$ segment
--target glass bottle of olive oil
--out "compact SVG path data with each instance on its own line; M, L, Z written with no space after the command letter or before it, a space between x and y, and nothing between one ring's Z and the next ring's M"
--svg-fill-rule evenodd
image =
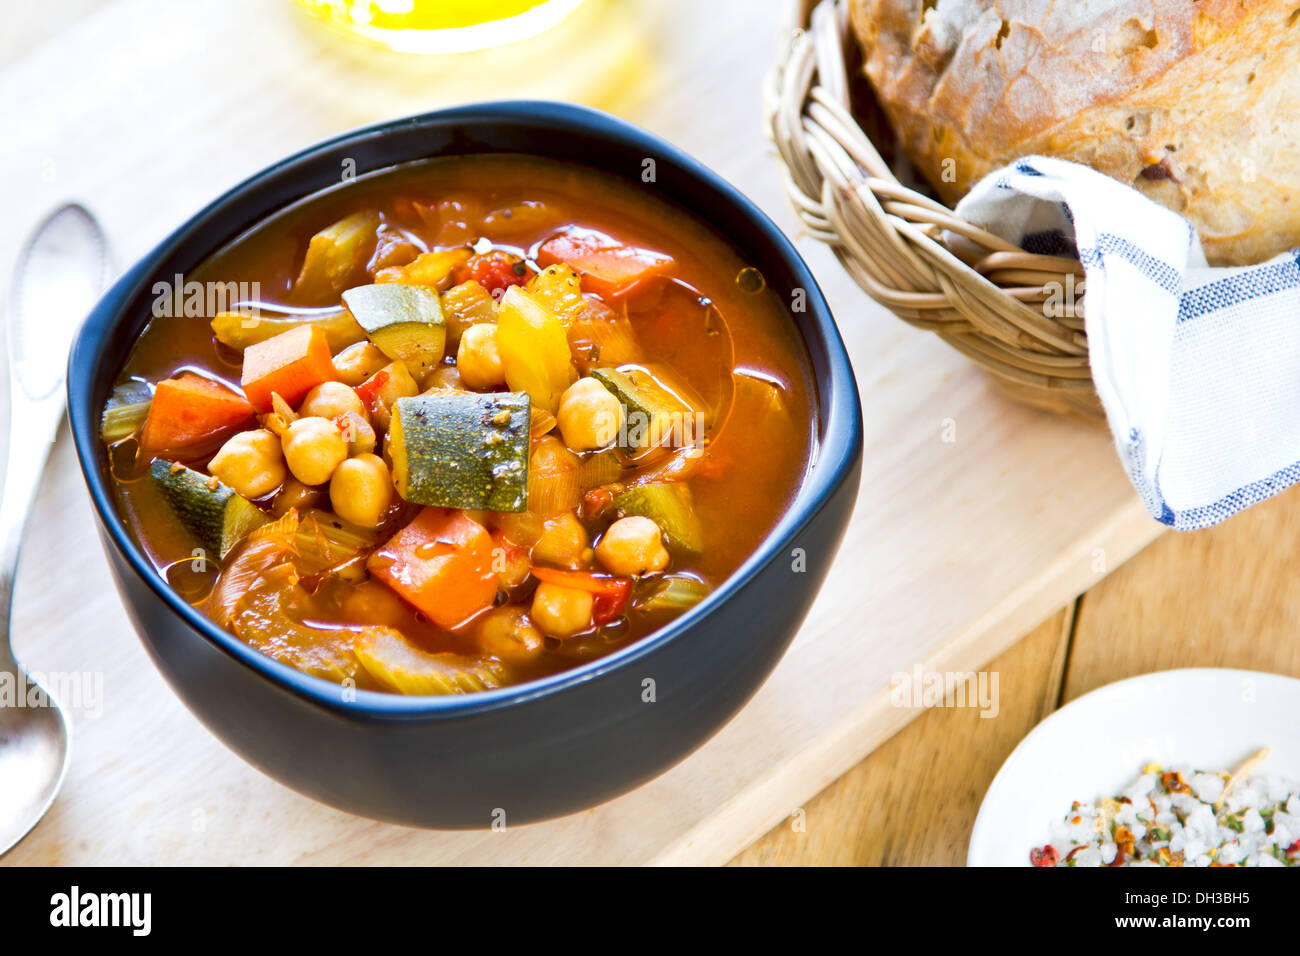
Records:
M400 52L419 53L455 53L492 48L530 37L557 24L581 4L584 0L297 0L302 6L332 26L360 39Z

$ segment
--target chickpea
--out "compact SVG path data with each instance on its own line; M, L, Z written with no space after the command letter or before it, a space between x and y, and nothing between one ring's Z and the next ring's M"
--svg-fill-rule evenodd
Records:
M344 349L334 357L333 364L341 382L349 387L356 387L388 364L390 360L371 342L359 342Z
M491 323L481 323L468 327L462 335L457 354L457 367L464 382L470 389L486 389L506 382L496 339L496 325Z
M533 559L574 569L581 567L590 558L588 534L574 512L566 512L543 521L542 534L533 546Z
M464 390L464 385L459 370L456 366L443 364L437 367L427 378L424 383L424 394L428 394L450 390Z
M332 421L318 417L297 418L282 435L282 447L285 460L291 473L300 481L308 485L319 485L328 482L335 470L347 457L347 447L340 430Z
M340 602L340 611L348 622L363 626L380 625L392 627L399 630L409 626L411 615L405 602L389 587L374 580L367 580L350 585L343 590Z
M509 663L524 662L534 659L544 650L543 635L533 623L524 609L513 605L506 605L489 610L479 622L477 629L477 643L482 652Z
M320 488L305 485L295 478L289 477L282 485L272 504L272 511L277 516L284 516L291 508L302 512L322 504L322 492Z
M588 451L605 447L617 438L622 414L621 404L616 397L597 380L589 377L575 382L562 394L557 415L558 424L566 445L575 451Z
M286 479L286 471L278 437L268 430L258 429L239 433L230 438L210 461L208 471L239 494L247 498L258 498L271 492Z
M329 488L331 505L336 514L344 520L362 527L374 528L379 525L392 500L393 487L388 467L381 458L373 454L364 454L344 461L335 469Z
M531 571L531 562L528 549L516 546L499 533L493 536L494 540L493 559L492 566L498 580L498 586L505 591L521 586L528 578ZM468 511L467 516L472 516Z
M308 392L298 410L299 417L317 417L333 419L351 411L364 416L368 413L364 404L353 388L340 382L328 381L316 386Z
M661 530L653 520L640 516L628 516L615 521L602 536L596 548L596 557L606 569L616 575L631 576L660 571L667 567L670 557L663 543Z
M531 608L531 619L544 633L557 638L569 637L590 628L594 598L591 592L543 582L536 588Z

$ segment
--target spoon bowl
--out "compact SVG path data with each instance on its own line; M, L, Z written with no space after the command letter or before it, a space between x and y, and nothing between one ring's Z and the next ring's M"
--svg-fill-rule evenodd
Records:
M68 767L70 751L70 728L62 710L52 696L32 681L23 687L15 680L14 705L0 707L0 803L0 853L4 853L21 840L46 813L60 789ZM10 673L18 674L14 667L4 667Z

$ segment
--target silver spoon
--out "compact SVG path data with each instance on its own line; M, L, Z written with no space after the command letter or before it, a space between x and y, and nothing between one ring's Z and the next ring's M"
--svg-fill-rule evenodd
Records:
M61 786L69 762L69 723L57 702L19 667L13 655L10 629L13 589L23 533L65 405L64 387L69 350L75 333L111 275L107 239L93 216L79 205L71 204L58 209L38 227L21 253L16 267L8 335L10 408L7 463L0 504L0 681L12 681L13 693L0 695L0 855L12 847L44 816Z

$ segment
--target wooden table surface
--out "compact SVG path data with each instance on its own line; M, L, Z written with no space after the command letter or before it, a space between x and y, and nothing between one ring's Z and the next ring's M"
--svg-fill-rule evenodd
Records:
M1293 549L1287 517L1300 503L1292 493L1210 531L1190 536L1166 535L1067 608L1053 615L986 668L1000 674L999 716L983 720L975 710L933 710L922 715L735 859L736 864L794 863L950 864L964 861L967 837L985 788L1006 756L1036 722L1059 704L1102 683L1158 668L1196 664L1250 667L1300 674L1300 652L1290 639L1296 614L1286 589L1286 572ZM1114 565L1155 534L1133 518L1133 509L1118 511L1094 490L1091 505L1099 515L1123 514L1092 537L1078 537L1058 565L1034 571L1056 582L1062 598L1096 580L1111 567L1079 568L1101 541L1113 546L1100 560ZM6 13L8 31L0 37L0 65L16 60L110 0L50 0ZM971 402L986 410L996 398L957 360L944 369L897 361L873 372L864 385L885 396L898 380L927 374L942 378L949 390L944 402ZM958 495L948 520L967 523L977 538L953 554L941 586L958 586L962 575L979 579L978 548L988 547L990 530L979 526L978 504ZM1006 408L1000 425L985 423L973 441L1010 442L1035 426L1033 415ZM1051 485L1059 502L1055 513L1035 503L1036 520L1061 522L1061 510L1094 476L1061 474ZM1076 456L1100 444L1097 435L1062 436L1059 428L1048 427L1054 458L1041 460L1063 473L1071 457L1061 451L1074 443ZM1026 626L1050 607L1011 591L1023 620L1000 606L988 612ZM970 466L963 464L936 476L951 495ZM921 600L937 583L898 581ZM921 447L919 440L884 453L900 457ZM1026 556L1033 552L1033 540L1013 539ZM937 349L924 360L946 362L951 356ZM174 700L156 702L176 720ZM737 108L757 114L756 99ZM61 857L44 854L32 858L51 862ZM79 859L75 847L67 849L69 860ZM563 96L563 89L553 85L549 95ZM1112 481L1097 487L1124 490ZM358 107L357 123L369 117Z
M1300 562L1300 488L1294 488L1214 528L1194 533L1168 532L1066 608L1051 617L987 667L1000 674L1000 713L995 719L981 719L975 709L931 709L822 792L798 814L760 839L734 860L734 864L959 865L965 862L968 838L984 794L1004 760L1034 725L1057 707L1104 684L1153 671L1196 666L1252 669L1300 677L1300 586L1293 574Z

